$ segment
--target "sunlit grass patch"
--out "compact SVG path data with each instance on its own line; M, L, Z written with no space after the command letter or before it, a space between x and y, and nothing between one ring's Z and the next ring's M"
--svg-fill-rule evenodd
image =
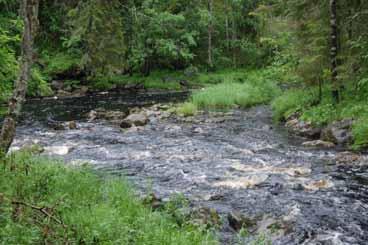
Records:
M208 87L196 92L192 95L191 102L201 109L227 109L235 107L247 108L256 105L268 103L269 101L280 93L279 89L275 82L263 76L263 72L250 72L243 74L243 77L233 78L237 76L231 76L226 79L222 83ZM241 76L239 72L238 76Z
M179 115L184 116L193 116L197 114L198 110L197 106L194 104L190 102L185 102L187 103L180 104L175 108L175 112Z

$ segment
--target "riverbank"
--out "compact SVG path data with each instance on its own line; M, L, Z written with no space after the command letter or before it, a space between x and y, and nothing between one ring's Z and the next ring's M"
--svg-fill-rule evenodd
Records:
M361 151L367 149L368 145L368 103L365 89L358 89L351 84L347 84L342 97L342 101L336 105L333 104L333 100L327 86L321 88L315 87L308 88L300 87L295 87L291 82L285 82L285 77L279 69L274 67L261 70L245 71L236 78L230 77L217 84L209 85L198 91L194 91L186 103L179 105L177 109L178 114L186 116L191 116L200 110L225 110L237 108L248 108L252 106L264 104L271 104L273 115L275 122L285 125L291 134L306 137L306 145L313 147L328 148L334 147L343 148L356 151Z
M121 178L107 177L103 178L87 168L66 166L58 162L32 155L28 152L23 151L2 160L3 166L0 170L0 209L3 213L0 217L0 243L9 244L39 244L43 243L84 244L109 244L113 243L124 244L168 244L186 244L190 245L217 244L213 236L206 230L188 223L178 224L170 213L169 208L163 207L161 212L152 210L151 200L146 201L146 206L138 198L131 185ZM173 203L168 202L167 207L174 208ZM33 153L37 152L38 148L33 148Z

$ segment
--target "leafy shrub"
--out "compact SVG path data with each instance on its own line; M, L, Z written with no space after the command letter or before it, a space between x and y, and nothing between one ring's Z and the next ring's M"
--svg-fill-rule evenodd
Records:
M325 125L332 121L337 120L338 116L336 109L333 104L326 103L328 104L321 104L317 106L313 107L312 107L304 112L301 118L305 121L311 122L315 125Z
M281 121L285 119L295 112L299 112L306 108L308 108L311 103L316 100L317 97L315 92L313 90L295 89L291 89L293 90L288 90L280 95L280 96L273 100L272 105L274 120Z
M51 77L55 75L64 73L76 67L79 67L80 58L71 55L66 53L59 53L53 54L51 55L46 52L42 54L42 58L46 64L46 69L45 67L44 73L49 77Z
M27 94L31 96L50 96L54 93L53 92L49 85L45 76L40 72L38 68L34 68L33 70L32 68L31 79L28 84L28 89Z

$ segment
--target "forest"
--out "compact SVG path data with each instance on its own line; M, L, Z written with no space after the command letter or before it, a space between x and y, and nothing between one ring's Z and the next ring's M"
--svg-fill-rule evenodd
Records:
M365 244L368 240L367 186L368 110L368 2L362 0L84 0L0 0L0 217L0 244L325 244Z

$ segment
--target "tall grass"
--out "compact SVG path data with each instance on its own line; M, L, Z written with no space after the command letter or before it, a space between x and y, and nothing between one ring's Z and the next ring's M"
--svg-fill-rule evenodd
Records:
M121 179L101 178L86 168L71 168L42 158L32 157L26 152L13 155L1 161L0 176L0 244L140 244L144 245L151 244L181 244L185 245L200 244L217 244L210 235L193 226L176 224L168 214L153 211L145 207L136 196L130 185Z
M199 108L204 109L227 109L235 107L247 108L255 105L268 103L276 96L280 93L280 91L275 81L267 77L265 73L261 71L258 72L230 73L223 81L222 83L205 88L202 90L194 93L191 98L191 102Z

